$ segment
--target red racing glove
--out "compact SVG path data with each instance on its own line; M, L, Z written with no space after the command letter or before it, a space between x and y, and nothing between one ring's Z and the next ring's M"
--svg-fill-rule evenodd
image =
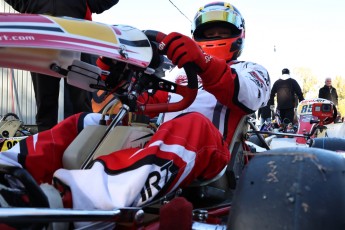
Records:
M181 69L187 62L193 63L198 67L197 71L200 73L204 72L208 67L212 57L204 53L197 43L189 37L176 32L172 32L165 37L160 44L159 47L160 51L166 52L167 57L172 61L172 63L176 65Z

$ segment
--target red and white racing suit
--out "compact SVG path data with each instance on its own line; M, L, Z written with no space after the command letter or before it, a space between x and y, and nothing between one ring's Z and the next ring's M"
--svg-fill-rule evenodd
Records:
M72 116L61 122L52 129L30 136L9 150L0 154L0 164L17 165L26 168L39 183L46 182L51 183L53 175L71 188L73 200L73 208L78 209L100 209L107 210L119 207L143 205L154 198L168 193L176 188L185 186L196 179L209 179L215 176L226 166L230 159L228 147L237 125L244 115L252 113L268 102L270 93L270 80L266 69L257 64L248 62L235 62L230 64L216 59L213 64L212 71L201 75L197 97L193 104L187 109L178 113L165 114L165 121L144 148L140 149L135 148L118 151L96 159L90 169L80 170L70 170L62 169L62 154L67 147L85 126L98 124L101 114L89 114L83 113ZM174 76L177 83L182 83L187 79L184 71L177 68L170 72L169 76ZM167 100L167 94L162 93L159 98L149 98L156 101ZM173 93L168 100L172 101L178 100Z

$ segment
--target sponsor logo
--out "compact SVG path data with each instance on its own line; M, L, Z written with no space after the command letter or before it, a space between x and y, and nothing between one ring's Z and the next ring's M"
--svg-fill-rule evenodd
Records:
M211 61L212 57L208 55L206 55L205 58L205 62L207 63Z
M160 192L165 184L169 183L169 179L171 174L171 168L173 165L173 161L170 161L165 164L161 166L156 170L151 172L148 176L145 182L144 188L140 191L142 202L144 202L156 195L159 191Z
M13 35L14 36L0 35L0 41L34 41L35 39L35 37L33 36L28 36L30 35L25 36Z
M176 84L186 86L188 83L188 79L186 75L178 75L175 80L175 82ZM198 75L198 87L199 89L203 88L202 84L202 80Z
M263 87L265 83L258 75L256 72L252 71L250 73L249 71L250 77L251 75L250 80L254 82L258 87L263 88Z
M175 80L175 83L179 85L187 85L188 82L187 77L186 75L178 75Z
M159 50L162 50L160 51L164 50L164 49L166 45L166 44L162 42L158 44L160 45L158 46Z

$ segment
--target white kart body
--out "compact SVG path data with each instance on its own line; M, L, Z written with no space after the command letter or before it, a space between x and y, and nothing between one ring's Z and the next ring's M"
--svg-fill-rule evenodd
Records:
M74 60L79 60L81 52L99 56L103 56L122 61L144 68L148 66L152 58L152 48L146 36L142 31L127 25L118 25L112 26L105 24L84 20L65 17L54 17L41 15L23 14L12 14L0 13L0 67L13 68L37 72L57 77L65 77L51 70L52 63L65 69L72 65Z

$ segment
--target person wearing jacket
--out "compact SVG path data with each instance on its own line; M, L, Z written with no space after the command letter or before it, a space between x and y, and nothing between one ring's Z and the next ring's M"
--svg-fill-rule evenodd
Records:
M326 78L325 80L325 84L321 89L320 87L318 96L319 98L323 98L332 101L337 107L338 103L338 96L336 88L335 89L332 85L332 79L330 78Z
M298 83L295 79L291 78L289 69L285 68L282 70L282 74L281 78L276 81L273 85L271 92L269 103L271 109L273 110L274 108L275 96L277 101L277 106L276 108L277 112L280 116L282 123L286 124L293 123L296 104L296 100L295 95L297 95L299 102L304 100L303 94L301 89Z
M92 20L92 13L96 13L99 14L117 4L119 0L5 0L5 2L12 6L17 11L21 13L38 14L45 14L55 16L65 16L83 19ZM36 119L36 124L39 132L50 129L57 124L58 120L60 78L53 77L38 73L32 72L31 73L37 108ZM92 112L91 99L91 94L84 90L68 84L66 80L64 80L64 118L80 112ZM81 53L81 60L88 63L94 63L92 55Z
M332 79L328 77L328 78L325 79L325 85L319 89L319 92L318 97L332 101L337 107L338 105L338 96L336 88L335 89L332 85ZM341 115L339 109L337 112L337 117L334 122L336 123L341 122Z
M244 116L253 113L268 102L270 94L270 79L267 70L259 64L237 60L244 46L245 34L245 22L239 11L232 4L224 2L213 2L200 8L195 16L192 27L193 38L174 32L167 35L158 46L176 66L168 78L180 84L185 84L187 77L182 67L187 63L194 63L198 72L199 84L197 98L186 110L174 113L166 113L163 122L147 144L142 148L123 149L98 158L93 163L91 168L86 170L71 170L63 169L61 160L63 152L85 126L97 124L102 114L90 113L82 113L71 116L48 131L43 132L30 136L9 150L0 154L0 163L20 165L28 170L38 183L51 183L53 177L70 188L72 195L71 206L76 209L108 209L130 206L141 206L178 188L187 186L196 179L211 179L220 173L230 160L229 146L239 122ZM147 102L173 102L179 100L178 95L158 91L153 95L145 95L139 100ZM106 70L111 64L106 59L100 58L97 63Z

